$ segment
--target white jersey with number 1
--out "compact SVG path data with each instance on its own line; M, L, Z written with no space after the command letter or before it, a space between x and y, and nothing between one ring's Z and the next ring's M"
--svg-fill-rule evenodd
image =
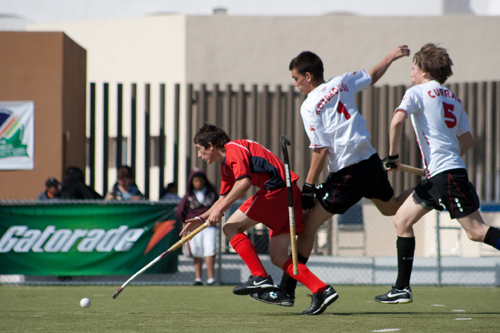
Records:
M370 86L372 77L364 70L347 73L329 80L320 85L310 92L301 107L301 114L306 132L310 140L310 148L316 148L329 147L329 163L328 168L329 172L336 172L348 166L365 160L376 153L370 142L370 136L364 119L357 110L354 94Z
M453 93L444 86L435 81L430 81L426 83L414 86L407 90L400 105L396 110L400 109L404 110L410 115L422 156L423 165L429 178L441 172L448 170L462 168L466 168L464 163L460 155L460 149L457 137L472 130L467 115L464 110L460 99Z

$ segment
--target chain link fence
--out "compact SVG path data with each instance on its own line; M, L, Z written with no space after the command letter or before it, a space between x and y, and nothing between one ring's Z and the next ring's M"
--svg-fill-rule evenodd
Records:
M357 203L344 214L332 217L318 230L316 242L307 265L316 275L326 283L335 285L342 284L389 285L394 284L397 274L396 241L397 237L392 217L384 217L370 201ZM457 220L451 220L447 212L434 211L430 212L415 225L416 247L412 281L412 285L483 285L500 286L500 252L489 245L470 241ZM222 283L238 283L245 280L250 273L239 259L241 268L235 269L238 261L232 260L231 250L227 248L227 244L223 244L219 262L222 266L219 278ZM248 233L255 245L266 268L274 278L275 282L279 281L281 270L271 264L268 254L268 242L265 237L266 231L256 228ZM486 224L500 228L500 204L487 204L482 207L482 215ZM226 270L226 259L231 269Z

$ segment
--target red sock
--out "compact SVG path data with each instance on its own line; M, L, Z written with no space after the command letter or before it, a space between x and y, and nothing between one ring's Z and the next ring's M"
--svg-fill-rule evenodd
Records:
M239 233L230 240L230 244L246 264L250 271L252 276L269 277L259 258L256 250L254 246L250 240L244 233Z
M289 258L283 266L283 271L296 280L304 285L312 291L313 293L322 292L327 288L327 285L324 283L309 270L304 264L299 261L298 264L298 275L293 275L293 259Z

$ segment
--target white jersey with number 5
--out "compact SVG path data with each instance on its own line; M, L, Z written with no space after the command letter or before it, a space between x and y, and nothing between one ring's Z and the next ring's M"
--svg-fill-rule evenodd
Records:
M406 111L410 115L422 156L423 165L429 178L443 171L460 168L466 168L464 163L460 155L460 149L457 137L472 130L466 113L463 108L461 100L453 93L444 86L435 81L430 81L426 83L414 86L407 90L401 103L397 109L401 109Z
M310 148L316 148L329 147L329 163L328 168L329 172L336 172L343 168L367 159L376 153L370 142L370 136L364 119L357 110L354 94L370 86L372 77L364 70L355 72L347 73L323 83L310 92L301 107L301 114L306 132L310 140Z

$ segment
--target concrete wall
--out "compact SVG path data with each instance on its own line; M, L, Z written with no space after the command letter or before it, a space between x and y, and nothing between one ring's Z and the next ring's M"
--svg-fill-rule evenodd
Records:
M69 166L85 167L85 144L85 127L86 51L61 32L0 32L0 44L2 48L0 55L0 100L6 101L25 100L33 100L35 105L35 137L34 170L0 171L0 199L34 199L45 187L45 180L49 177L55 177L61 180L65 169Z
M413 54L424 44L428 42L438 43L448 49L454 64L454 75L449 82L496 80L500 79L500 67L496 65L500 56L500 44L488 42L483 36L500 30L500 17L456 16L434 17L368 17L346 16L302 17L260 17L198 16L187 18L187 82L247 84L293 84L288 69L289 61L303 50L310 50L316 53L323 59L326 78L362 68L368 69L375 65L394 47L401 44L408 44ZM411 57L394 63L377 85L410 84Z
M485 42L484 35L500 31L500 17L456 16L428 17L366 17L343 15L304 17L197 16L166 15L148 17L29 25L27 29L35 31L63 31L88 51L88 80L96 82L158 82L240 84L292 84L288 69L289 61L302 50L310 50L317 53L325 62L325 77L331 77L348 71L375 66L394 46L405 43L409 45L414 54L426 42L436 42L448 49L455 64L453 76L449 82L496 80L500 77L500 68L495 64L500 56L500 47L498 43ZM396 62L381 80L380 84L409 84L410 80L411 58Z

